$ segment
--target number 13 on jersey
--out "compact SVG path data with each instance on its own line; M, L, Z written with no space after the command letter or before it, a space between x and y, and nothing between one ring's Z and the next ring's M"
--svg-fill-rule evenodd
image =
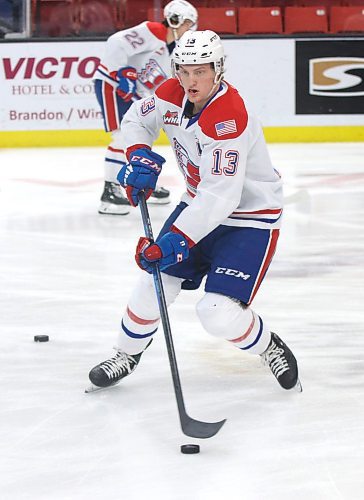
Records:
M230 150L226 151L223 158L223 153L221 149L215 149L213 152L214 162L212 170L212 175L219 175L223 174L228 176L232 176L236 173L238 165L239 159L239 155L238 151L234 150Z

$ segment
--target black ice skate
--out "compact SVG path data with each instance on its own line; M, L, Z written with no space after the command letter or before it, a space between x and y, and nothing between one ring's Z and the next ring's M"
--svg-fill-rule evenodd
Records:
M121 350L116 348L117 351L115 356L99 364L92 368L89 374L89 379L93 385L84 392L92 392L101 388L106 388L115 385L122 379L131 374L136 368L144 351L137 354L129 355ZM149 343L147 347L151 344Z
M130 211L130 204L128 200L124 195L121 186L117 183L105 181L104 188L101 198L101 203L98 211L100 214L121 215L127 215ZM152 194L148 200L148 203L155 204L166 204L170 203L170 193L167 189L160 187L153 191Z
M166 189L162 187L157 187L152 193L152 194L148 200L148 203L153 204L166 204L170 203L170 192Z
M274 375L281 386L283 388L287 390L294 388L299 392L302 392L302 387L298 377L298 371L296 358L286 344L280 339L278 335L272 332L271 335L271 341L266 351L261 355L264 364L268 365Z
M130 211L130 205L128 200L123 194L121 186L117 183L105 181L104 188L101 198L101 203L98 211L100 214L123 215L127 215Z

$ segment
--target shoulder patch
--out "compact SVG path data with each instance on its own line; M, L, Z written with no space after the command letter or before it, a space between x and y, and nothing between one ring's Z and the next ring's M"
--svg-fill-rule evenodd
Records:
M184 98L185 93L179 82L176 78L170 78L159 86L155 93L157 97L165 101L180 107L182 106L182 102Z
M147 21L146 23L147 27L152 34L157 38L162 41L166 42L167 32L167 28L162 24L157 22L153 22Z
M248 115L243 100L234 87L228 85L229 88L225 94L210 104L202 113L198 121L200 127L204 134L214 139L219 140L230 139L238 137L243 133L247 126L248 120Z

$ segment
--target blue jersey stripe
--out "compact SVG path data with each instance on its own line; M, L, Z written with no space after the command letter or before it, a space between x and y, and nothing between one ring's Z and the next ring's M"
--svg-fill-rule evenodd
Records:
M231 216L227 217L230 219L237 220L249 220L259 222L263 222L272 224L276 222L280 219L282 214L280 214L279 217L275 218L276 219L257 218L251 217L235 216Z

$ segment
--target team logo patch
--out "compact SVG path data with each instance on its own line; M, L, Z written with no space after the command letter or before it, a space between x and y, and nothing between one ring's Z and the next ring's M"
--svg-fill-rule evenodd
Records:
M187 190L191 196L195 196L200 179L199 170L199 166L194 164L190 159L187 151L174 137L173 142L173 147L176 155L177 163L185 178L187 186Z
M141 115L144 116L145 116L151 112L155 109L155 101L154 97L150 97L143 102L141 106Z
M169 125L178 125L178 112L173 112L168 110L163 116L163 123Z
M150 59L145 66L138 74L138 79L144 86L150 90L155 90L161 83L167 79L167 76L156 60Z
M215 125L215 129L218 137L225 135L237 132L237 129L235 120L225 120L227 121L220 122L216 124Z

